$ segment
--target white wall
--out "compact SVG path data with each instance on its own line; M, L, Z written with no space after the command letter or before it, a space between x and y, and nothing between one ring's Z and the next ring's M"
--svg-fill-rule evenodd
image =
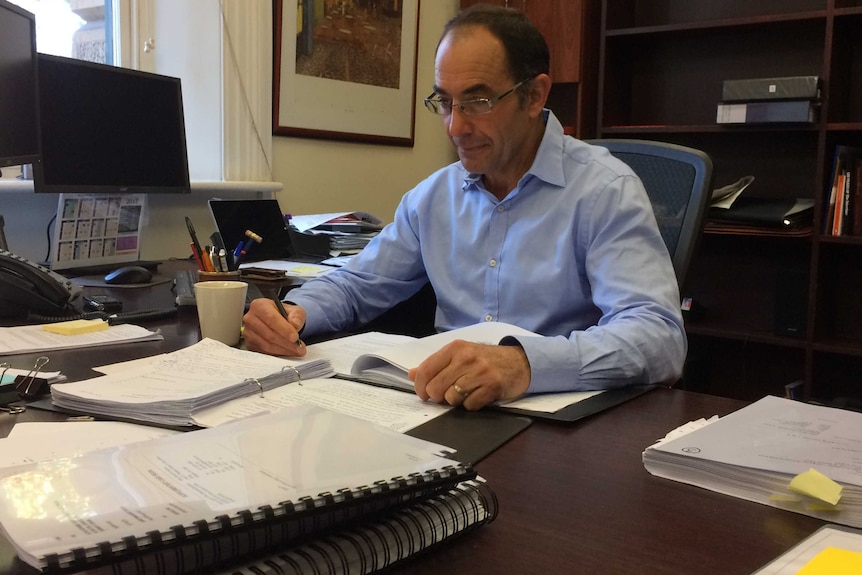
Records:
M410 148L286 137L273 137L273 180L283 183L284 189L277 197L284 212L297 214L360 210L368 211L389 222L402 195L431 172L457 159L445 135L441 119L426 111L422 101L432 89L434 78L434 51L445 22L458 12L459 0L423 0L420 5L414 147Z
M445 22L458 12L459 0L425 0L420 3L415 126L415 144L412 148L296 138L278 137L273 138L273 179L284 184L284 190L276 195L284 212L297 214L360 210L371 212L389 222L402 195L431 172L455 160L455 155L446 137L441 120L425 110L422 101L432 88L434 51ZM187 215L194 221L199 237L206 238L214 230L205 201L212 196L233 197L237 195L221 191L217 194L196 192L188 196L151 196L149 224L142 238L142 259L163 259L188 256L188 236L183 217ZM0 212L6 220L6 233L11 251L38 262L44 261L49 247L45 229L57 211L57 194L8 193L0 189Z

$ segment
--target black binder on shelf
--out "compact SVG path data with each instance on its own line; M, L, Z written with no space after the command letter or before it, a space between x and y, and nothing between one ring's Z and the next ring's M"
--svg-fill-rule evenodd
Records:
M777 199L747 198L741 197L736 199L729 209L711 207L708 216L710 220L774 228L790 229L812 225L814 203L813 199L803 198L785 198Z
M179 574L213 572L267 553L282 553L349 529L362 531L376 521L390 521L395 512L415 513L419 530L444 537L491 520L497 508L489 489L475 485L475 469L436 454L436 446L354 418L312 406L300 406L272 414L248 418L224 426L85 453L76 458L38 463L4 470L6 486L28 486L27 478L37 474L45 482L0 493L0 523L21 560L49 574L98 569L103 572ZM446 528L433 523L422 525L426 514L419 510L420 503L450 509ZM15 510L21 505L36 504L46 511L37 518L22 518ZM387 541L390 547L378 550L389 560L411 532ZM39 486L52 484L50 493ZM333 548L330 560L339 559Z

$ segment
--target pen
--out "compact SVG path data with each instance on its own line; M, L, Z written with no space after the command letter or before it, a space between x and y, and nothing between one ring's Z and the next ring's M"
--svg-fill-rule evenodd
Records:
M201 246L199 242L193 225L189 217L185 217L185 221L187 225L188 230L194 250L197 255L197 257L201 257L202 251Z
M201 260L204 267L204 271L210 272L214 272L215 268L212 262L211 256L209 250L209 245L205 249L201 251Z
M190 247L194 258L198 266L201 271L206 271L202 260L200 254L195 247L194 242L190 242Z
M260 243L264 240L262 237L252 231L247 229L244 234L248 237L244 245L241 239L234 253L235 259L235 265L238 270L239 268L240 261L244 255L246 255L250 249L253 243Z
M288 315L286 310L282 302L276 293L271 298L275 303L279 312L284 319L288 321ZM297 338L296 344L300 347L304 346L304 342L299 338Z

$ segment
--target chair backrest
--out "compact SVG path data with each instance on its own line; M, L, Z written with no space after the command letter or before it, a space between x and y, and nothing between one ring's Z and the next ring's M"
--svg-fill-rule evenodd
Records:
M629 165L642 181L653 207L660 231L672 260L678 283L682 287L690 262L703 228L705 214L711 193L713 168L711 158L700 150L663 142L627 139L596 139L587 142L607 148L616 157Z

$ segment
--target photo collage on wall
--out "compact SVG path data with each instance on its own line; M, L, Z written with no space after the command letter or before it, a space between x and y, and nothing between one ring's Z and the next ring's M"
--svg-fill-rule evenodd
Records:
M109 195L105 194L60 194L52 248L52 268L64 269L104 263L108 264L139 260L140 251L140 233L146 209L146 194Z

